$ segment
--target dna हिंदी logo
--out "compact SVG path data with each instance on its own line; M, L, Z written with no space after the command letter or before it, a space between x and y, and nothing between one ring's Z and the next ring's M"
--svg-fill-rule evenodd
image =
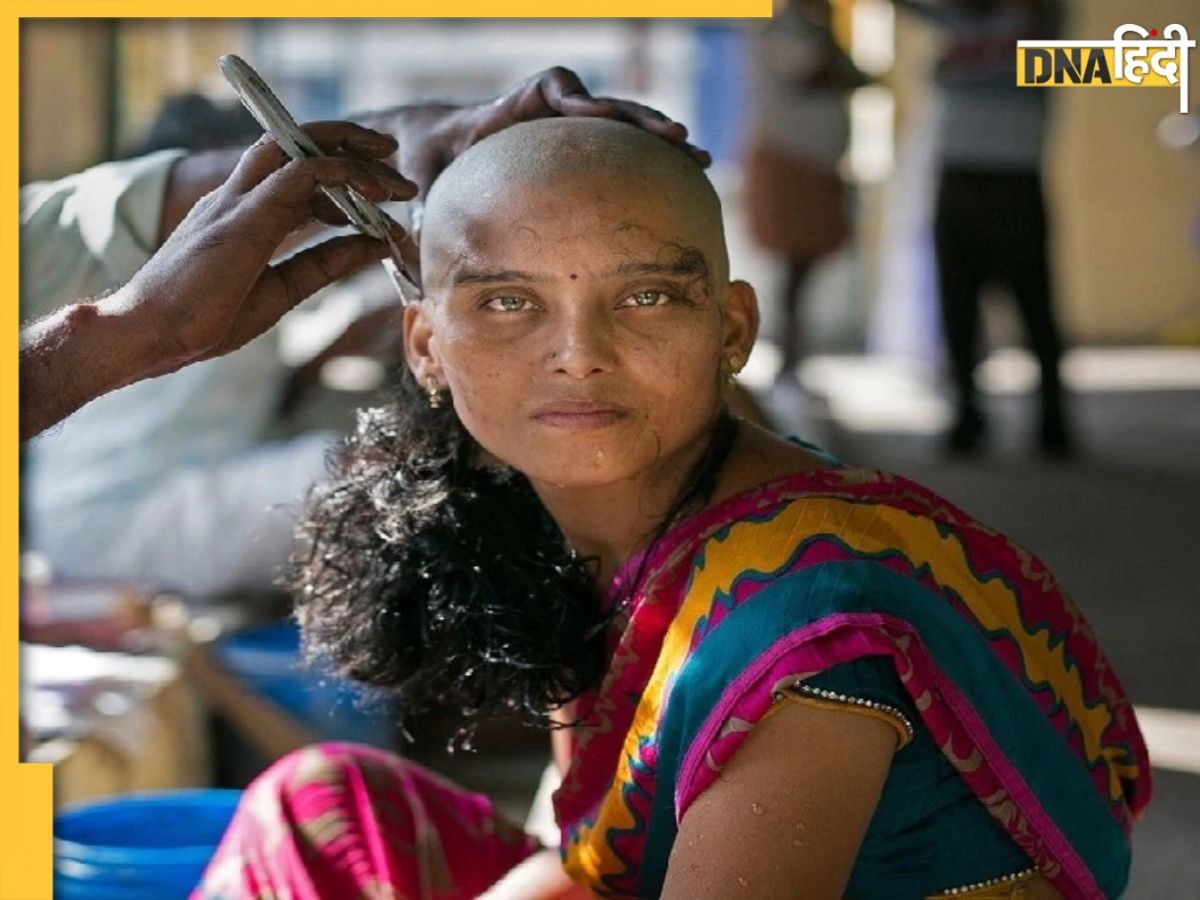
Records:
M1043 41L1021 40L1017 42L1017 85L1024 87L1095 86L1121 87L1178 87L1180 99L1179 113L1189 113L1188 63L1190 51L1196 44L1181 24L1172 24L1165 27L1160 38L1157 28L1146 29L1134 24L1125 24L1115 29L1111 40L1082 41L1078 40Z

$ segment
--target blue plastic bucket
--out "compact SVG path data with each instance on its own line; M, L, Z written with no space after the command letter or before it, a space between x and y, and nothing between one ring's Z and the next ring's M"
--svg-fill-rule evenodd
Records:
M350 681L305 665L301 662L299 628L292 622L281 622L253 628L218 639L214 645L216 660L245 685L287 711L322 740L337 740L364 743L389 748L394 744L394 711L391 703L375 698L363 704L361 689Z
M241 793L237 790L207 789L134 794L64 809L54 819L54 894L56 898L93 898L97 900L170 900L186 898L198 882L230 821Z

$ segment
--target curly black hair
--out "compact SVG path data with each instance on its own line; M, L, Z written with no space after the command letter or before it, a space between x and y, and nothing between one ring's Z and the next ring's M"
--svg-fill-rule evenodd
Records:
M536 724L548 724L546 714L596 685L604 668L605 631L621 604L605 612L588 561L573 550L523 475L507 466L491 463L450 407L432 408L407 367L399 366L392 379L393 402L359 412L356 429L333 460L333 480L314 487L298 527L299 546L286 580L293 591L307 658L331 662L341 675L398 694L403 715L435 706L457 710L467 720L508 710ZM649 539L652 545L687 508L707 499L735 435L732 419L722 413L712 441L671 510ZM640 570L625 589L631 595L641 575Z

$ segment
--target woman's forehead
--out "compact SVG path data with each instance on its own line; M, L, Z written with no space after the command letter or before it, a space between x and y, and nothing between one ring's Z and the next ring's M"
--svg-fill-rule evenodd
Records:
M550 276L565 267L596 277L633 273L638 269L685 275L707 275L717 235L704 233L696 217L683 215L664 195L633 193L615 196L592 196L542 190L504 192L513 196L492 198L443 221L432 243L423 247L423 267L429 288L441 287L446 280L461 283L466 273L512 271Z
M711 268L708 258L701 249L672 242L659 242L631 252L617 252L601 248L581 251L509 253L497 248L492 252L467 252L455 257L430 284L430 288L443 292L500 284L548 284L564 280L611 281L653 277L709 281Z
M565 277L601 280L656 276L708 280L710 275L709 261L701 249L673 242L660 242L638 253L587 254L574 257L559 254L546 257L535 254L514 257L503 253L468 252L461 255L446 268L443 287L449 290L496 283L520 283L535 284L551 282Z

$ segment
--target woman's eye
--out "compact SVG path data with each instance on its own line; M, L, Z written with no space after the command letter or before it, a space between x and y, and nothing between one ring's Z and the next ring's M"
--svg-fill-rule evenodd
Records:
M484 305L485 308L497 311L506 312L514 312L523 310L529 301L525 298L517 296L500 296L488 300Z
M624 301L619 305L624 306L649 307L662 305L670 301L670 296L662 291L654 290L649 290L645 291L639 291L632 294Z

